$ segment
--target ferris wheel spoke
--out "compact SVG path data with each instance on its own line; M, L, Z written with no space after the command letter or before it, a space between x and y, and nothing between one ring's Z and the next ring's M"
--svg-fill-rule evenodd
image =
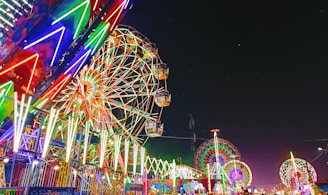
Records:
M125 77L127 77L129 73L129 71L125 71L127 72L124 72L124 74L120 75L119 78L115 78L115 81L108 84L111 84L107 87L111 88L115 88L116 86L120 86L120 82L121 83L128 83L123 81L125 81ZM128 84L124 84L126 85Z
M107 101L107 103L116 107L118 107L124 110L126 110L133 113L134 114L141 116L148 119L148 118L152 118L150 113L146 112L142 110L137 107L134 107L129 105L125 105L118 101L111 99Z
M114 126L115 124L117 125L122 129L123 129L124 132L129 132L129 131L124 124L122 124L121 120L120 120L111 112L108 113L111 120L112 121L114 121Z
M135 94L111 94L113 95L109 95L108 98L112 99L123 98L131 97L132 98L136 96ZM137 93L138 97L149 97L150 95L151 94L143 93L138 93L138 95Z

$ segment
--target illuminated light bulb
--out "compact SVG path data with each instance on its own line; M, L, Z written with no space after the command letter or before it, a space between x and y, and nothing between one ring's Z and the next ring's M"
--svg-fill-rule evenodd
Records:
M32 161L32 165L36 165L40 163L39 162L37 159L35 159Z
M54 170L58 170L59 168L59 166L57 164L54 168Z
M94 176L94 174L90 174L90 177L93 178Z
M9 158L7 157L3 159L4 164L5 163L8 163L9 162Z

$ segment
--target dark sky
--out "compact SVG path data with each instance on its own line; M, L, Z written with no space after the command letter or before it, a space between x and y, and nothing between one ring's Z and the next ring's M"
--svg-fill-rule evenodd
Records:
M196 133L198 138L211 138L210 129L221 128L219 136L232 142L241 153L242 158L252 169L254 178L253 185L272 186L279 183L279 168L282 162L289 158L289 151L293 151L295 156L312 161L318 153L317 146L325 146L328 142L328 40L328 4L327 0L305 1L282 1L208 0L191 1L183 0L136 0L132 9L122 22L132 26L145 35L158 46L161 59L168 64L170 68L168 87L172 95L172 104L164 110L165 135L169 136L190 137L188 124L190 112L196 121ZM176 140L160 138L150 142L154 151L160 156L167 152L164 148L173 143L177 148L172 156L179 155L186 159L190 158L190 140ZM328 168L325 163L328 159L328 155L323 155L311 164L317 169L320 180L328 177Z

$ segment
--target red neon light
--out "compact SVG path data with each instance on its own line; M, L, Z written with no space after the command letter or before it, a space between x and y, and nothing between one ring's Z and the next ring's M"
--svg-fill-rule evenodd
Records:
M37 85L35 84L39 83L43 78L44 74L44 68L42 64L42 57L37 53L32 52L34 51L30 51L24 50L26 51L19 51L13 56L12 60L7 63L4 68L0 70L0 82L5 82L11 79L14 83L15 89L18 92L19 96L24 93L29 94L34 91L31 90Z
M40 54L35 54L26 59L16 64L1 72L0 71L0 76L10 71L23 64L34 58L38 59L39 55ZM34 64L36 65L37 59Z
M65 75L64 74L60 76L57 80L57 81L61 81L55 85L51 86L53 87L48 89L51 89L49 90L41 97L41 99L45 99L45 97L50 96L51 93L52 95L49 100L52 100L63 87L65 86L72 76L71 74ZM61 79L61 77L63 77L64 75L64 79Z
M99 8L99 5L100 1L96 0L93 2L94 1L91 2L93 5L92 11L95 11L98 6Z
M113 7L115 8L109 10L108 13L111 13L105 21L105 22L109 22L110 24L110 29L109 29L111 32L116 25L118 21L118 20L120 17L125 5L128 2L125 0L124 1L116 3Z
M32 80L36 67L38 59L39 59L39 55L38 54L34 54L36 55L36 59L34 63L31 75L29 79L28 86L27 84L26 94L28 94L29 90Z

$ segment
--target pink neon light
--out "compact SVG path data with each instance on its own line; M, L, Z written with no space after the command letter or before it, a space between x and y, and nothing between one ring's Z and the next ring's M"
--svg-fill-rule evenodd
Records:
M58 93L65 85L67 81L69 81L72 75L70 74L66 77L65 77L64 81L60 82L62 83L57 90L51 97L50 100L52 100Z
M68 74L63 80L56 85L48 92L43 96L42 95L41 99L45 99L45 97L49 96L51 93L55 91L55 92L50 98L51 101L59 91L62 88L72 75L70 74ZM59 88L56 91L56 89L58 86Z
M125 6L125 3L128 1L123 1L112 13L106 20L105 22L109 22L110 19L118 12L117 16L112 24L111 23L110 31L113 30L114 26L115 28L116 23L118 20L118 19L122 12Z

